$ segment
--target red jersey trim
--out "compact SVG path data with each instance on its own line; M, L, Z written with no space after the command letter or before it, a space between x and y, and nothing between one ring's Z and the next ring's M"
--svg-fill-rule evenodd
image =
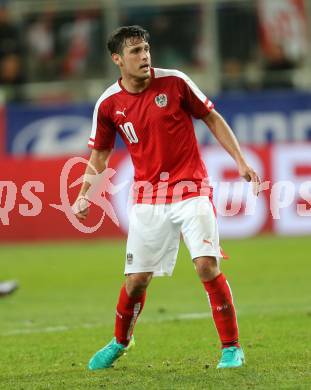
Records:
M207 98L206 98L205 105L209 111L210 113L214 108L215 107L214 104Z

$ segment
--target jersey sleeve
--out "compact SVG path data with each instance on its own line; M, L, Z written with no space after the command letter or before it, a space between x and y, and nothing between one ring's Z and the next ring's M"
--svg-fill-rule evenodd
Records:
M191 79L186 75L180 72L182 75L181 79L182 85L182 90L183 104L186 111L191 115L197 119L203 118L205 116L213 110L214 106L211 100L208 99L205 95Z
M116 136L116 132L115 128L113 124L109 118L107 107L105 107L105 101L101 101L96 104L94 109L93 118L92 129L88 144L89 147L94 149L103 150L108 149L112 149L114 146Z

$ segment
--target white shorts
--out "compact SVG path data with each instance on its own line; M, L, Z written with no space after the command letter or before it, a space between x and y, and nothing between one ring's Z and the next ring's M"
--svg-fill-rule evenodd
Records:
M148 204L135 204L131 209L129 221L129 230L127 243L126 256L125 274L145 272L153 272L154 276L172 275L175 266L180 240L180 235L182 234L186 245L191 255L192 259L202 256L211 256L219 259L223 257L221 249L219 245L219 238L217 222L212 203L207 196L201 196L199 197L193 197L176 203L152 205Z

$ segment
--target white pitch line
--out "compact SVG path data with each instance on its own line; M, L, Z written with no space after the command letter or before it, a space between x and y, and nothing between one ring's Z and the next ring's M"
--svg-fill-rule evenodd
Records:
M66 325L52 326L40 328L26 329L14 329L0 334L1 337L16 335L28 334L53 333L57 333L64 332L76 329L91 329L100 327L106 324L102 323L95 323L93 324L87 323L76 326L68 326ZM141 319L141 323L157 323L174 321L185 320L200 319L212 317L210 313L198 312L196 313L185 313L173 316L163 318L153 319Z
M149 323L154 322L164 322L180 320L185 320L200 319L209 318L212 316L211 313L207 312L196 312L192 313L185 313L174 316L167 317L165 318L161 318L157 319L157 318L150 320L146 319L146 320L143 319L140 321Z
M101 323L85 323L78 326L63 325L43 327L44 328L22 329L14 329L6 332L0 333L0 337L12 336L13 335L33 334L56 333L64 332L73 330L78 329L92 329L112 324L112 320L111 322ZM210 318L211 316L211 312L201 312L185 313L179 314L172 316L168 316L150 319L144 317L138 322L145 323L160 323L176 321L182 320L186 321L188 320ZM311 312L311 308L304 305L300 307L293 307L290 309L286 308L285 312L281 307L274 307L274 306L265 308L265 310L259 310L254 307L250 308L239 309L237 312L238 316L251 315L251 314L266 315L273 313L280 314L284 314L284 312L288 314L292 314L298 311L303 311L307 310Z
M53 326L55 327L49 326L49 327L33 329L17 329L6 332L0 335L1 336L6 336L22 334L42 333L52 333L61 332L69 330L69 327L61 325L62 326Z

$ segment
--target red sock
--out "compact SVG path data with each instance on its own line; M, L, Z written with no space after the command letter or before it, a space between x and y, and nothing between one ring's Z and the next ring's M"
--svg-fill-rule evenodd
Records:
M126 291L125 285L123 285L121 289L116 311L115 331L115 335L117 342L127 346L133 333L134 326L139 315L143 308L146 295L145 291L141 296L137 297L129 297Z
M223 348L233 346L239 347L238 336L238 329L236 315L232 297L230 287L224 275L220 274L214 279L207 282L203 282L206 291L208 295L215 325L219 335Z

